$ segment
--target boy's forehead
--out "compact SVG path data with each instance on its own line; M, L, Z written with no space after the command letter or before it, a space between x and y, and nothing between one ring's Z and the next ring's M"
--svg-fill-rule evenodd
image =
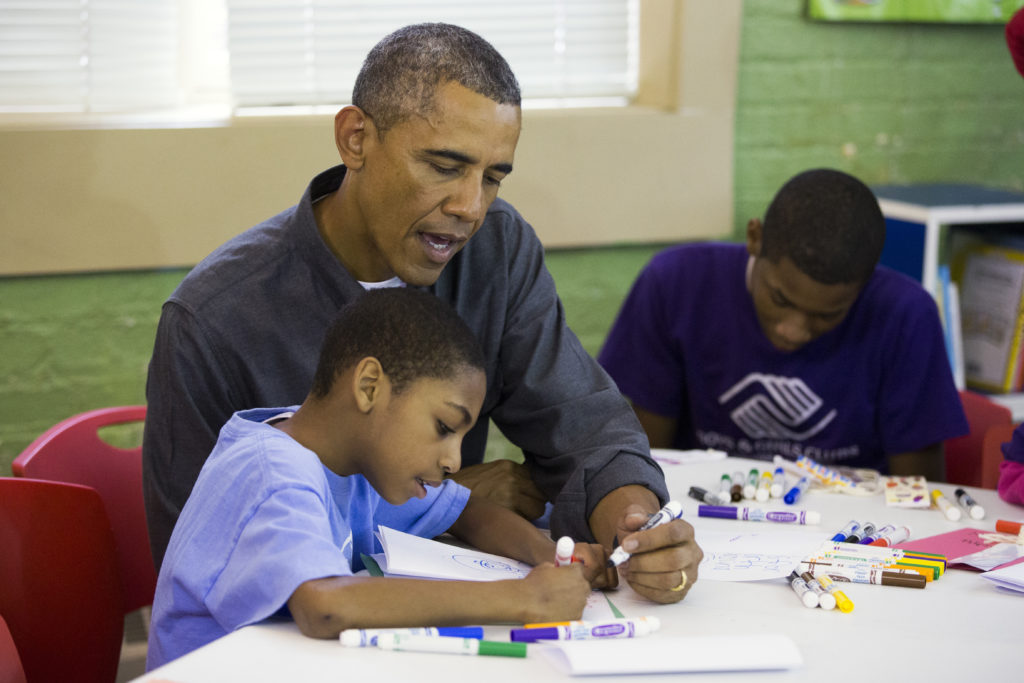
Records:
M767 284L776 290L792 304L808 313L831 313L848 308L858 296L861 286L852 283L827 284L817 281L799 269L788 256L782 256L777 261L765 260L771 266L763 273Z

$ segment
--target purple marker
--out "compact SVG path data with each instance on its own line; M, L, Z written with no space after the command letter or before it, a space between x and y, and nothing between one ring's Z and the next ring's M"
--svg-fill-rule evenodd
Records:
M820 523L821 519L820 513L815 511L802 510L798 512L771 510L765 510L758 508L700 505L698 509L698 517L705 517L731 519L737 519L747 521L764 521L784 523L792 523L808 525L815 525Z
M615 619L603 622L594 622L580 621L546 627L520 628L510 630L510 641L515 642L533 642L539 640L582 640L616 638L630 638L646 636L660 628L660 619L653 617Z

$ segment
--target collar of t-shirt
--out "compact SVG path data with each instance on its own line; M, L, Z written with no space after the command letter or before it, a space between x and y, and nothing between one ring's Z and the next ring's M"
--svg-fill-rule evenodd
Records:
M395 287L403 287L407 285L397 276L384 281L376 282L369 282L359 281L359 284L367 291L375 289L379 289Z

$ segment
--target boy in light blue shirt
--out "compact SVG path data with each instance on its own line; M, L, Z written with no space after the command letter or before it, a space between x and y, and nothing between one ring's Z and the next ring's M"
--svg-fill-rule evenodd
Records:
M579 619L591 588L614 585L616 575L605 568L606 552L600 545L577 544L575 552L583 564L554 568L554 542L519 515L491 503L470 498L469 490L444 477L459 469L461 440L478 418L486 388L482 354L472 332L445 303L419 290L396 288L371 291L345 308L326 336L311 391L301 406L240 411L224 426L174 529L159 578L153 608L147 669L159 666L234 630L279 613L290 614L306 636L333 639L342 629ZM478 583L356 576L362 555L381 551L374 533L379 524L428 538L447 531L479 549L538 565L525 579Z

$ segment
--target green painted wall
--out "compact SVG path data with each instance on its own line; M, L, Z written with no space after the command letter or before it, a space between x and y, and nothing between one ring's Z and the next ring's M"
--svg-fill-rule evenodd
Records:
M824 166L845 170L872 184L927 182L968 182L1024 191L1024 79L1014 70L1001 25L856 24L812 22L804 17L805 0L749 0L744 3L736 115L735 160L735 235L741 235L748 218L761 215L779 186L802 169Z
M817 24L803 19L803 0L752 0L745 3L736 120L735 235L740 235L748 217L760 215L779 185L796 172L813 166L830 166L852 172L871 184L925 181L964 181L1024 191L1024 80L1014 71L999 26L853 25ZM0 279L0 475L9 473L10 460L38 434L67 415L102 406L143 402L145 372L161 303L185 273L178 271ZM633 277L655 248L647 247L551 252L549 263L563 297L570 322L589 351L596 352ZM493 440L491 455L511 455L500 439Z

